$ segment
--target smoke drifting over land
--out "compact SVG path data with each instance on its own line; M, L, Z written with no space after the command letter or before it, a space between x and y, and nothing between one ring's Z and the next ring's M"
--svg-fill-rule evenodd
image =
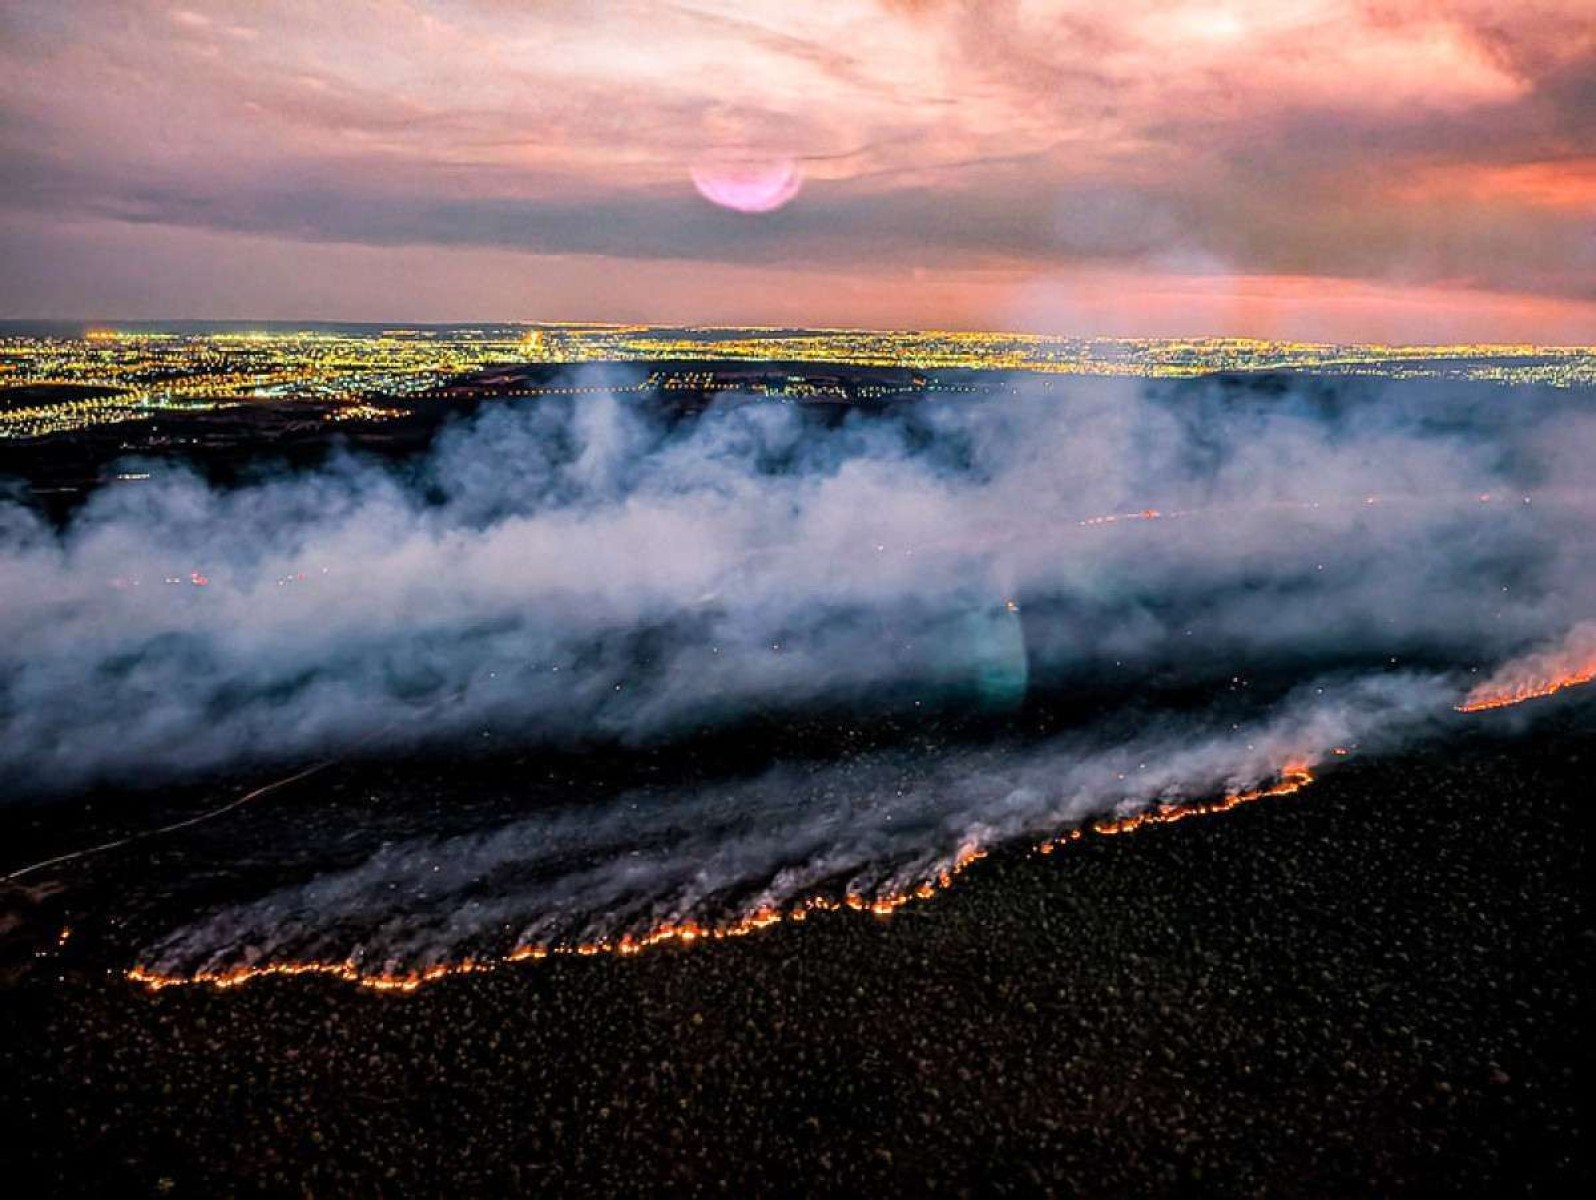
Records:
M705 787L664 787L625 793L596 804L587 796L487 832L449 838L419 838L385 845L362 864L279 890L172 934L145 958L152 979L240 979L250 967L286 963L347 964L354 979L405 981L438 964L499 960L532 950L644 946L662 930L747 930L821 902L890 909L915 895L928 896L972 858L1013 839L1044 837L1113 807L1128 809L1211 796L1272 777L1284 762L1299 768L1351 743L1375 749L1413 735L1449 696L1438 678L1385 677L1296 696L1271 718L1217 729L1201 720L1165 721L1117 741L1091 730L1042 742L851 756L826 764L782 764L755 778Z
M365 864L178 938L172 952L190 967L237 946L320 946L333 933L412 963L493 927L530 939L592 935L691 912L706 902L786 901L826 878L877 890L934 874L962 845L1043 830L1116 805L1253 783L1292 760L1423 729L1504 659L1555 644L1592 613L1595 417L1554 393L1353 383L1155 385L1084 380L1050 389L1021 378L1002 402L935 399L890 412L822 419L793 405L729 398L694 418L607 396L493 408L446 431L425 460L400 467L343 457L324 469L221 490L167 469L141 485L102 490L60 530L15 505L0 510L0 780L13 795L490 734L546 743L665 739L749 716L881 706L912 715L950 706L1012 711L1030 694L1132 696L1155 680L1243 691L1254 674L1305 681L1275 709L1220 722L1217 709L1164 718L1144 728L910 756L874 755L712 787L584 804L462 840L390 847ZM417 906L409 925L391 922L396 891Z
M1565 639L1551 647L1539 649L1503 665L1486 681L1473 688L1459 707L1460 711L1472 712L1505 707L1546 696L1596 680L1596 623L1584 623L1574 628Z
M1003 404L932 400L900 415L817 423L788 405L727 403L694 420L674 421L611 398L497 408L447 432L427 460L406 470L346 458L325 469L220 492L179 473L101 492L59 533L15 506L0 510L0 778L46 790L153 772L174 773L490 728L535 737L653 737L750 711L970 684L996 694L1024 688L1029 677L1109 676L1190 659L1258 665L1283 656L1358 662L1383 654L1440 653L1472 666L1560 637L1588 613L1593 581L1588 473L1596 416L1503 391L1391 390L1361 399L1205 389L1174 395L1085 380L1056 395L1024 389Z

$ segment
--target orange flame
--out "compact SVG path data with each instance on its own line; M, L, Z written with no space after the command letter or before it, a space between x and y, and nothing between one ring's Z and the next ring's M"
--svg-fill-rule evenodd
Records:
M1575 628L1560 646L1532 654L1508 664L1487 681L1475 687L1456 708L1458 712L1471 713L1508 707L1596 681L1596 623L1587 623Z
M593 957L602 955L631 956L668 943L688 944L739 938L779 924L803 922L811 913L849 911L888 917L910 903L929 900L952 887L959 876L989 853L983 846L969 841L936 875L914 886L867 895L849 891L840 900L816 894L784 909L764 904L724 924L707 926L688 920L663 923L647 931L568 945L521 945L499 958L467 959L454 963L440 963L402 973L363 971L353 960L281 962L242 965L187 974L169 974L137 964L125 973L128 979L153 991L184 985L204 985L226 990L263 977L325 976L384 993L408 993L444 978L489 971L506 964L562 956ZM1226 795L1219 800L1182 806L1165 806L1123 818L1104 819L1071 829L1036 846L1043 855L1091 833L1106 836L1128 833L1147 825L1173 823L1190 817L1225 812L1255 800L1292 794L1307 786L1314 778L1306 763L1287 765L1276 784Z
M886 917L912 901L927 899L952 885L957 876L987 853L974 844L965 846L936 877L909 890L885 892L870 896L849 892L840 901L821 896L809 897L786 911L765 904L720 926L705 926L690 920L663 924L645 932L567 945L526 945L515 948L501 959L467 960L457 963L442 963L402 974L364 972L353 962L291 962L245 965L184 975L167 974L138 965L128 971L127 978L153 991L173 986L202 984L226 990L254 979L273 976L322 975L382 992L410 992L442 978L486 971L507 963L545 959L553 955L588 957L603 955L630 956L670 942L689 944L699 940L723 940L741 937L783 922L800 922L813 912L858 911Z
M127 978L152 990L202 984L224 989L267 976L322 975L382 992L410 992L442 978L491 970L504 964L566 956L633 955L669 943L689 944L741 937L775 925L802 922L813 912L853 911L887 917L912 902L929 900L952 886L959 875L988 852L973 843L961 849L948 866L916 886L869 895L849 891L840 900L817 895L799 901L784 910L767 904L719 925L705 926L691 920L665 922L646 931L573 944L520 945L498 958L435 964L402 973L364 971L353 961L304 961L243 965L183 974L167 974L140 965L129 969ZM1519 660L1470 692L1456 710L1467 713L1511 706L1596 680L1596 622L1577 627L1562 647ZM1315 780L1307 761L1285 765L1274 784L1227 794L1216 800L1184 804L1163 804L1127 816L1100 819L1067 830L1040 843L1036 849L1044 855L1091 835L1119 836L1153 825L1172 824L1194 817L1220 814L1259 800L1295 794ZM1089 527L1190 516L1196 510L1144 510L1082 518L1077 524ZM1367 495L1362 503L1372 506L1382 502L1378 495ZM202 585L210 581L196 571L191 581ZM1318 503L1288 503L1289 507L1318 508ZM1489 492L1476 497L1482 504L1495 498ZM1349 750L1338 746L1332 753L1344 757ZM1019 603L1010 598L1006 606L1017 612ZM109 332L89 336L118 336Z
M1315 777L1306 763L1292 763L1282 769L1279 781L1269 786L1228 794L1217 800L1197 803L1162 805L1120 818L1101 818L1084 827L1074 828L1038 847L1042 853L1051 853L1056 847L1082 839L1086 831L1103 836L1114 836L1131 833L1149 825L1172 824L1193 817L1220 814L1259 800L1293 794L1300 791L1314 781Z

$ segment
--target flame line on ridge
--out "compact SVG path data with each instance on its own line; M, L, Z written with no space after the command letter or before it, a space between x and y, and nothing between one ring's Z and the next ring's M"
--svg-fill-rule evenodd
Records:
M934 876L913 887L870 897L852 892L839 899L813 895L785 909L767 905L721 925L705 925L691 920L665 923L645 932L573 944L519 946L502 956L436 964L405 974L365 974L352 960L281 962L170 976L135 964L124 977L154 992L177 986L208 986L224 991L267 976L319 975L335 978L373 991L405 994L447 977L493 971L516 962L560 956L594 957L604 955L627 957L670 942L685 944L739 938L779 924L803 922L811 913L848 910L887 916L912 903L926 901L951 888L959 876L989 853L983 846L969 842ZM1122 818L1100 818L1038 843L1032 849L1045 855L1066 844L1084 839L1088 832L1106 836L1126 834L1149 825L1172 824L1190 817L1224 813L1254 801L1297 793L1315 780L1307 763L1292 763L1283 768L1275 784L1227 794L1219 800L1151 808Z
M1596 664L1588 668L1582 668L1570 674L1549 680L1538 680L1500 691L1492 691L1488 683L1476 689L1461 703L1454 707L1459 713L1474 713L1511 707L1529 701L1543 698L1596 681Z
M989 853L977 844L966 844L946 867L914 888L869 897L851 892L839 900L814 895L786 909L766 906L721 925L706 926L695 921L668 922L642 933L573 944L518 946L502 956L437 964L404 974L365 974L351 960L280 962L170 976L135 964L124 977L154 992L170 987L205 985L225 990L265 976L326 975L375 991L410 993L429 983L452 976L491 971L512 963L558 956L631 956L665 943L729 940L780 924L801 922L814 912L854 911L886 916L911 903L928 900L951 888L958 876ZM1217 815L1260 800L1296 794L1316 780L1311 764L1305 761L1286 764L1275 783L1226 795L1216 800L1153 806L1127 816L1096 818L1036 844L1033 850L1045 856L1090 834L1119 837L1149 826L1177 823L1193 817ZM1508 707L1596 681L1596 667L1546 682L1473 700L1479 689L1453 708L1458 712L1471 713ZM283 786L328 764L323 763L260 790ZM258 793L253 793L226 807L235 807ZM1336 747L1333 753L1344 756L1348 751Z

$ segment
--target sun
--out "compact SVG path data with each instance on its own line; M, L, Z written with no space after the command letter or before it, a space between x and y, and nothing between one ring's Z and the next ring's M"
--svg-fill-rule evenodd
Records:
M691 178L698 193L708 201L722 207L748 213L765 213L779 209L796 197L802 187L803 173L798 162L790 158L773 160L732 162L724 161L697 163L691 169Z

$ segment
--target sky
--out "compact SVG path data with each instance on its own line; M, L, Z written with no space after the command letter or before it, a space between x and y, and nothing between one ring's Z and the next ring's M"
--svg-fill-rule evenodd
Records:
M1596 13L1589 0L837 0L653 3L640 0L185 0L11 0L0 8L0 317L97 319L588 320L1027 330L1070 335L1291 337L1311 340L1596 342Z

